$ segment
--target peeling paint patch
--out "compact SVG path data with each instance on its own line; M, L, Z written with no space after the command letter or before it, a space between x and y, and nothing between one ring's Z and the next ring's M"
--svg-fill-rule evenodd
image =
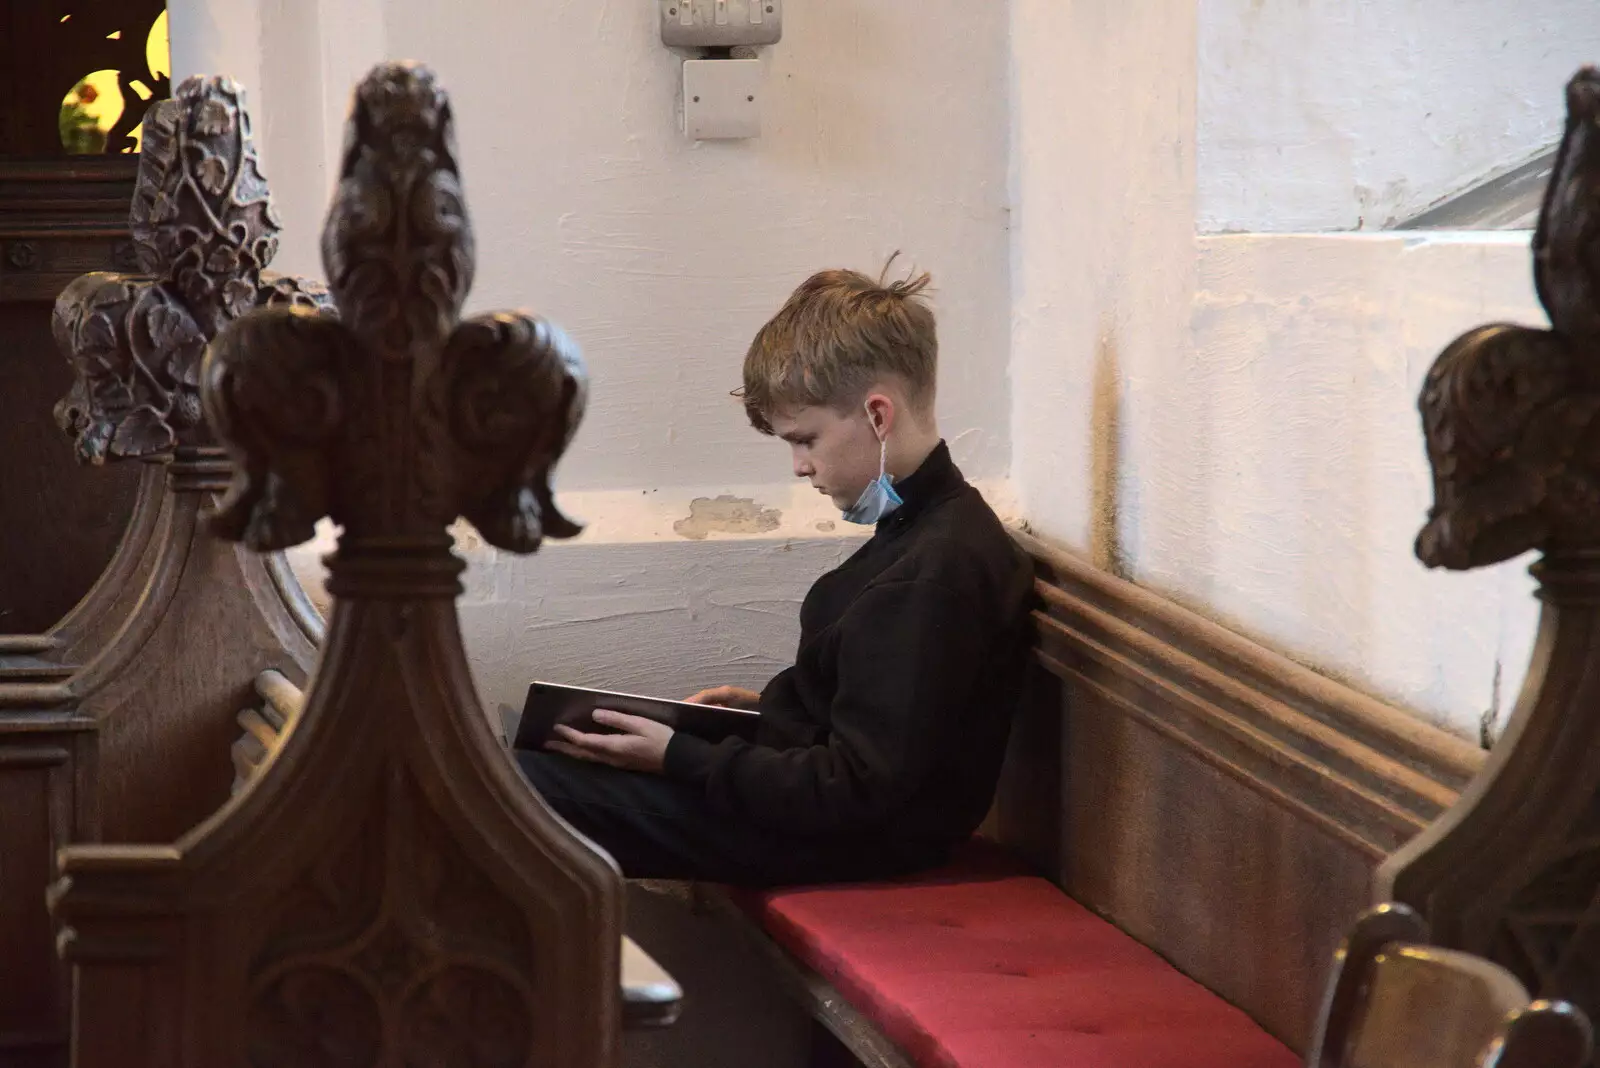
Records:
M826 533L833 532L836 528L835 522L831 520L824 520L816 522L815 527L818 531Z
M462 520L455 523L450 527L450 532L454 539L455 548L462 552L470 552L483 549L486 544L480 533L467 521Z
M762 509L750 498L721 495L715 498L694 498L690 503L690 515L673 523L673 530L682 537L694 540L704 540L712 533L745 534L767 533L778 528L783 514L778 509Z

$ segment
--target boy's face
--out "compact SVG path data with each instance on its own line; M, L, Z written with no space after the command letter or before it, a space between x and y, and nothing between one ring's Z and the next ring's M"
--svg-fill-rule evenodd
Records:
M795 476L809 479L814 487L831 498L842 512L855 504L868 484L879 475L880 443L864 408L855 408L853 414L841 414L826 406L807 406L801 408L773 413L769 419L775 434L790 445Z

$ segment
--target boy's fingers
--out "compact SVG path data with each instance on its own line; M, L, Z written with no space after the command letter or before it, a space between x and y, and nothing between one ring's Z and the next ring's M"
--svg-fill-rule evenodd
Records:
M644 718L607 709L595 709L592 714L592 718L598 723L613 727L633 733L640 733L642 728L653 721ZM608 736L598 735L593 737L604 738Z
M722 685L705 689L686 699L686 703L707 704L716 704L736 699L741 695L741 691L736 687L729 685Z
M598 757L579 746L555 739L546 740L544 748L551 751L577 759L588 761L596 761Z
M589 755L611 754L617 751L617 743L624 740L622 736L584 733L564 725L555 725L555 731L559 736L559 740L553 738L547 744L551 746L562 746L564 750L574 750Z

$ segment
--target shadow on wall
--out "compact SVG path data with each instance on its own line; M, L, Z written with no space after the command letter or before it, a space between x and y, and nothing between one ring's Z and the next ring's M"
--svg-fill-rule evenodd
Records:
M1102 329L1096 355L1092 383L1090 423L1091 442L1090 477L1091 509L1090 558L1094 565L1124 579L1130 578L1124 549L1119 532L1120 501L1122 412L1120 371L1116 336L1113 326L1107 325Z

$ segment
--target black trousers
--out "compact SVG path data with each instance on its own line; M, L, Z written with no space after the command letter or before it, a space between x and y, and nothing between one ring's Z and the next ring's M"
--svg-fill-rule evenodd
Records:
M582 834L611 855L626 877L703 881L749 886L775 886L880 879L935 866L944 860L949 850L942 846L893 840L881 835L803 835L772 831L745 820L712 811L697 788L653 774L625 771L544 751L517 750L515 756L524 775L550 806Z

